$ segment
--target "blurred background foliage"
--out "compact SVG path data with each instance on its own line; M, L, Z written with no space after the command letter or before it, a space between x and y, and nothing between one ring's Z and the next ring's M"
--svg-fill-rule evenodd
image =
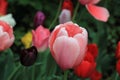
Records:
M58 67L53 59L50 54L49 49L44 52L39 54L36 62L33 66L27 67L20 65L19 58L19 53L22 48L24 48L23 44L21 43L21 39L23 35L35 28L33 25L33 21L35 13L40 10L44 12L46 16L44 27L49 28L54 19L56 14L58 11L58 6L60 2L60 0L50 0L52 1L46 0L8 0L9 3L8 8L8 13L12 13L14 18L15 18L17 24L14 28L14 34L16 38L14 43L11 48L1 53L0 54L0 80L62 80L63 73L61 69ZM83 5L80 5L76 16L74 20L74 22L87 29L89 34L89 43L95 43L98 45L99 49L99 55L97 59L97 70L101 72L103 77L101 78L104 80L115 80L116 75L116 71L115 67L116 63L115 55L115 51L117 43L120 39L120 0L101 0L101 1L98 5L105 7L109 10L110 14L110 18L109 19L106 23L102 22L96 20L91 16ZM69 79L67 80L80 80L80 78L79 78L72 73L69 74ZM53 30L55 26L59 24L58 19L57 20L52 26L51 32ZM71 0L73 1L74 9L78 1L76 0ZM72 72L71 69L70 72Z

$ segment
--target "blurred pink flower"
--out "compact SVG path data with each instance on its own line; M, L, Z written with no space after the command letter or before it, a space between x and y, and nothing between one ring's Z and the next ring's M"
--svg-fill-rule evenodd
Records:
M86 29L83 28L78 26L78 25L71 22L66 22L68 23L61 24L57 26L56 27L52 33L50 38L49 41L49 45L51 52L52 56L53 56L57 63L61 68L62 69L64 70L72 68L76 66L83 60L85 53L88 39L88 35Z
M6 0L0 0L0 15L5 15L7 11L7 7L8 3Z
M86 6L86 7L88 11L95 19L105 22L107 21L109 17L109 13L107 9L102 7L97 6L94 4L96 4L101 0L79 0L80 3Z
M35 46L36 47L38 51L44 51L48 46L48 40L50 35L50 31L42 26L41 25L39 26L38 27L35 31L33 29L32 31L33 39L32 37L33 42L33 46Z
M9 26L11 25L9 25L5 22L4 21L0 21L0 51L2 51L8 48L13 44L14 40L13 29Z

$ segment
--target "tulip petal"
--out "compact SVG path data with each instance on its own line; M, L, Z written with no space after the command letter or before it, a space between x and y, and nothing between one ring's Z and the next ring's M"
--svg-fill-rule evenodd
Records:
M75 39L71 38L72 37L60 36L62 37L58 37L55 41L53 45L53 50L55 54L55 58L57 62L63 70L67 69L68 68L72 68L74 63L75 63L76 59L78 56L80 52L80 47L78 43Z
M66 28L61 28L57 35L57 37L64 36L68 36L68 34L66 30L64 29Z
M80 48L80 52L81 52L78 57L74 66L77 66L82 60L84 58L87 47L87 40L88 42L87 37L87 31L86 30L82 32L85 32L82 34L76 34L74 37L78 42L80 46L83 46Z
M92 4L88 4L87 6L86 4L86 7L88 11L92 16L98 20L105 22L107 21L109 17L109 13L107 9L102 7L97 6Z

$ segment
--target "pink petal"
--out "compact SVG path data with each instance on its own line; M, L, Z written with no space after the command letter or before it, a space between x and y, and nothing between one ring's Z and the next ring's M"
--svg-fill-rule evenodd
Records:
M61 28L57 35L57 37L64 36L68 36L68 34L66 30L64 29L66 28Z
M107 9L105 8L96 6L96 5L95 5L90 4L86 5L86 7L89 12L92 16L98 20L105 22L107 21L109 17L109 13Z
M78 41L79 45L80 47L81 45L80 52L80 53L77 59L75 64L73 65L76 66L77 66L83 59L84 58L87 47L87 43L88 41L87 37L88 35L86 30L84 29L82 34L77 34L73 37Z
M12 44L13 43L14 39L13 40L12 42L9 36L5 31L2 35L0 35L0 40L1 42L0 42L0 52L1 50L4 50L10 47ZM14 38L14 37L13 38Z
M55 41L53 45L53 50L55 54L55 57L53 58L55 58L57 62L63 70L70 68L72 68L73 67L76 60L80 52L80 47L77 41L74 39L70 37L71 38L64 36L60 36L62 37L58 37Z

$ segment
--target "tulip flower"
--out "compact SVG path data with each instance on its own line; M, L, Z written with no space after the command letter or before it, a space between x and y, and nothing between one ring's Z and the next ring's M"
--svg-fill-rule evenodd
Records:
M64 0L62 7L62 10L65 9L69 10L71 13L72 15L73 11L73 4L71 0Z
M5 0L0 0L0 16L5 15L7 11L8 2Z
M50 33L49 29L45 28L44 27L40 25L41 26L37 26L39 27L35 30L32 30L32 35L33 35L32 39L33 45L34 46L38 49L37 50L41 52L45 50L48 46L48 41L50 34Z
M12 15L13 14L8 14L3 16L2 17L1 15L0 20L4 21L10 25L12 26L10 27L14 27L16 24L15 20Z
M0 21L0 51L6 50L8 48L13 44L14 40L13 29L9 26L11 25L9 25L5 22L4 21Z
M25 47L26 48L30 48L32 44L32 34L33 33L29 32L27 33L22 37L21 41Z
M102 76L102 74L96 70L91 74L90 79L91 80L101 80Z
M49 45L51 53L53 57L56 61L57 63L63 70L70 69L76 66L83 60L85 53L88 39L88 35L86 29L83 28L78 26L78 25L71 22L66 22L68 23L61 24L55 27L54 31L53 31L49 40Z
M95 63L94 58L91 53L87 52L85 57L83 61L77 66L74 68L74 73L79 77L84 78L88 78L94 71L96 67L96 61Z
M37 53L38 55L37 49L33 46L31 47L30 48L21 50L20 57L21 64L25 66L29 66L34 64L37 58Z
M94 43L90 44L88 44L87 48L88 46L88 50L93 56L95 60L98 55L98 48L96 44Z
M63 9L59 17L59 23L64 23L70 21L71 21L71 14L69 10L65 9Z
M109 17L109 13L107 9L102 7L97 6L94 4L96 4L101 0L79 0L80 3L86 6L86 7L88 11L95 19L105 22L107 21Z
M35 14L34 21L34 27L37 27L44 24L45 18L45 14L43 12L39 11Z
M59 23L62 24L66 22L72 21L71 20L71 19L73 12L73 5L71 1L72 0L64 0L62 7L62 10L59 17Z
M116 52L115 55L116 59L120 59L120 41L119 41L116 48Z

